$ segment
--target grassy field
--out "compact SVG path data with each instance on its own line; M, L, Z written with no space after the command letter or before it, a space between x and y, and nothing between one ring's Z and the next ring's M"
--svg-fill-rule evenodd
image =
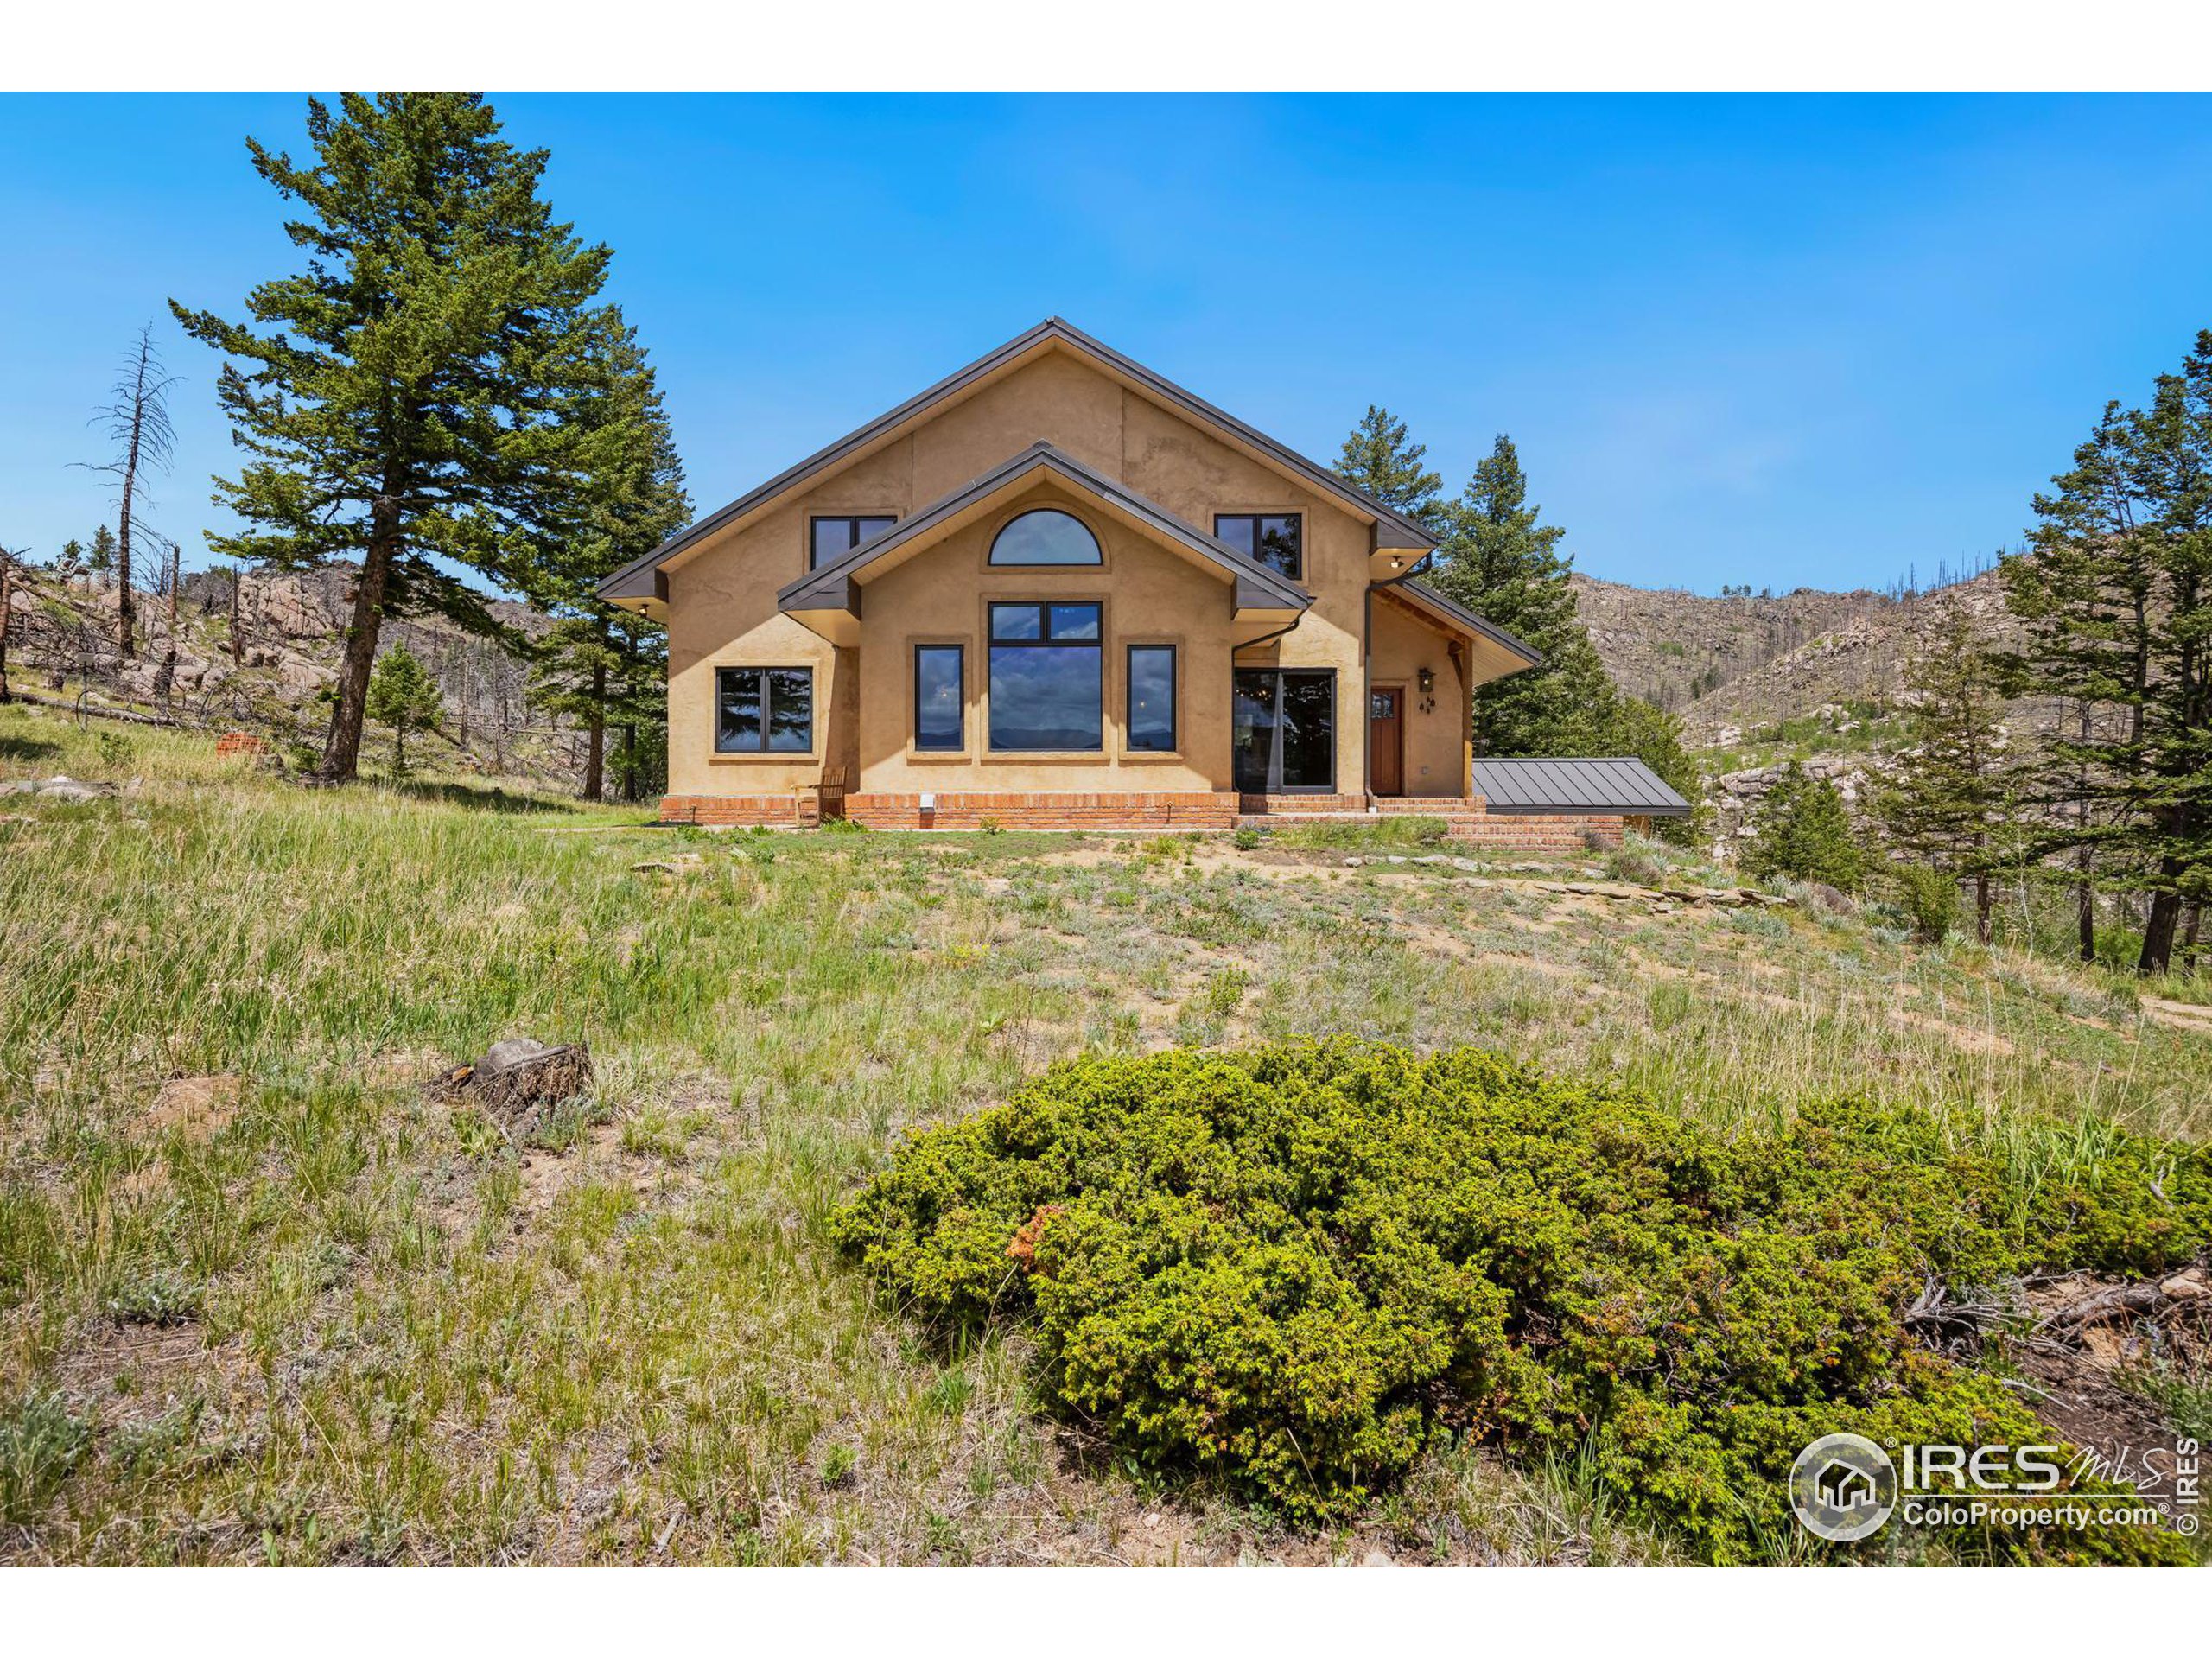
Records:
M0 1559L24 1561L1000 1561L1664 1559L1667 1544L1618 1526L1572 1465L1516 1475L1473 1447L1443 1451L1356 1525L1321 1536L1287 1534L1217 1491L1147 1487L1079 1431L1035 1411L1020 1339L935 1350L832 1253L823 1223L906 1127L969 1111L1062 1055L1344 1031L1422 1046L1478 1042L1548 1066L1610 1073L1722 1127L1770 1119L1806 1098L1856 1090L1931 1103L2034 1172L2097 1154L2096 1118L2196 1138L2212 1128L2212 1026L2191 986L2151 987L1961 944L1926 950L1872 917L1688 906L1544 887L1546 877L1604 874L1607 861L1433 862L1416 826L1350 868L1340 834L1262 844L1035 836L711 835L458 783L314 791L213 760L211 741L134 731L124 749L59 719L0 706L0 774L141 780L88 805L0 797ZM592 1045L597 1089L523 1144L424 1086L443 1069L516 1033ZM1651 875L1656 854L1613 858L1612 874Z

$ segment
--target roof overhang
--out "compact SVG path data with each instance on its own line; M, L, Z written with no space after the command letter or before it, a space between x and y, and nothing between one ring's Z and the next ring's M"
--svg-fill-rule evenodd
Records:
M1313 601L1304 588L1049 444L1039 443L833 561L786 584L778 594L779 610L842 646L856 643L864 588L869 582L1018 497L1052 487L1094 506L1229 584L1235 622L1256 632L1293 624Z
M955 404L1049 352L1069 352L1147 398L1208 427L1230 446L1280 474L1327 495L1371 527L1372 551L1427 552L1438 544L1431 533L1322 467L1056 317L1051 317L690 525L605 580L597 590L602 598L632 609L653 597L645 590L652 571L678 567L705 543L763 512L791 490L821 480L894 442L924 416Z
M1465 645L1470 685L1482 684L1543 664L1541 653L1502 628L1428 588L1408 580L1375 584L1370 590L1386 601L1398 606Z

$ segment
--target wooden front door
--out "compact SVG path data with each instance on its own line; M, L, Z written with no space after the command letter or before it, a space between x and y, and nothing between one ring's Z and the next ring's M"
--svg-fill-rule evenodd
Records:
M1370 788L1378 796L1398 796L1403 793L1402 722L1404 696L1403 685L1376 686L1370 690L1369 747Z

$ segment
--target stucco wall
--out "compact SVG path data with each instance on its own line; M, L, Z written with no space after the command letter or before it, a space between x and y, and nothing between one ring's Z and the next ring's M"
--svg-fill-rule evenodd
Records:
M1338 674L1338 789L1355 791L1365 785L1365 678L1361 659L1370 529L1331 497L1295 483L1076 358L1056 350L1023 365L820 483L783 498L771 511L680 556L667 571L670 616L670 792L679 795L750 794L798 788L819 779L825 765L844 766L855 786L878 790L1027 788L1174 788L1229 787L1227 588L1077 503L1116 563L1107 585L1109 728L1119 727L1122 645L1139 637L1188 637L1179 665L1185 723L1179 762L1126 762L1126 775L1105 781L1097 762L1041 768L1030 762L916 763L900 727L911 721L911 639L955 624L972 639L968 664L972 721L982 676L982 550L996 518L866 587L860 652L845 653L775 610L775 590L804 571L807 523L812 514L890 512L903 518L1042 439L1095 466L1205 531L1217 512L1293 512L1303 514L1306 585L1317 600L1295 628L1278 641L1236 654L1238 664L1334 668ZM816 673L816 749L807 757L728 757L713 752L714 668L720 665L810 666ZM994 573L991 581L1036 590L1096 593L1101 573ZM1406 781L1411 790L1440 764L1409 725ZM1440 677L1450 669L1440 639L1433 649Z
M1230 641L1234 585L1058 489L1022 492L988 516L871 582L864 590L859 650L864 678L858 734L859 789L886 793L947 791L1179 791L1230 788ZM994 754L988 747L989 680L987 607L993 601L1094 601L1100 603L1104 690L1103 749L1096 755ZM997 529L1019 513L1049 505L1077 513L1100 539L1104 564L1061 569L992 568L986 561ZM1178 649L1178 749L1172 754L1128 752L1125 741L1127 645L1172 643ZM966 747L958 755L913 750L913 648L922 643L963 645Z
M1402 684L1403 793L1419 797L1458 797L1465 794L1467 769L1466 715L1470 690L1441 633L1380 596L1374 604L1372 650L1369 673L1371 684ZM1423 711L1418 671L1424 667L1433 671L1433 708Z

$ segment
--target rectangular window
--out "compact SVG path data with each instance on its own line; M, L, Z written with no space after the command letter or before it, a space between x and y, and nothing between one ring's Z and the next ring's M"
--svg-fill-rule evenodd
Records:
M964 648L957 645L924 645L915 647L915 747L918 750L957 751L965 747L963 714Z
M989 608L989 746L995 751L1096 751L1103 747L1103 677L1100 606L1095 603L993 604Z
M810 521L809 569L818 568L888 529L897 522L892 515L867 515L814 517Z
M1173 752L1177 746L1176 719L1176 650L1173 645L1135 645L1128 649L1127 719L1127 745L1130 751Z
M1214 537L1293 581L1302 581L1302 518L1297 514L1216 515Z
M721 668L716 671L717 712L715 749L723 753L811 753L813 716L811 668Z
M1233 676L1232 750L1236 788L1247 793L1310 791L1330 792L1334 789L1334 673L1330 671L1237 670Z

